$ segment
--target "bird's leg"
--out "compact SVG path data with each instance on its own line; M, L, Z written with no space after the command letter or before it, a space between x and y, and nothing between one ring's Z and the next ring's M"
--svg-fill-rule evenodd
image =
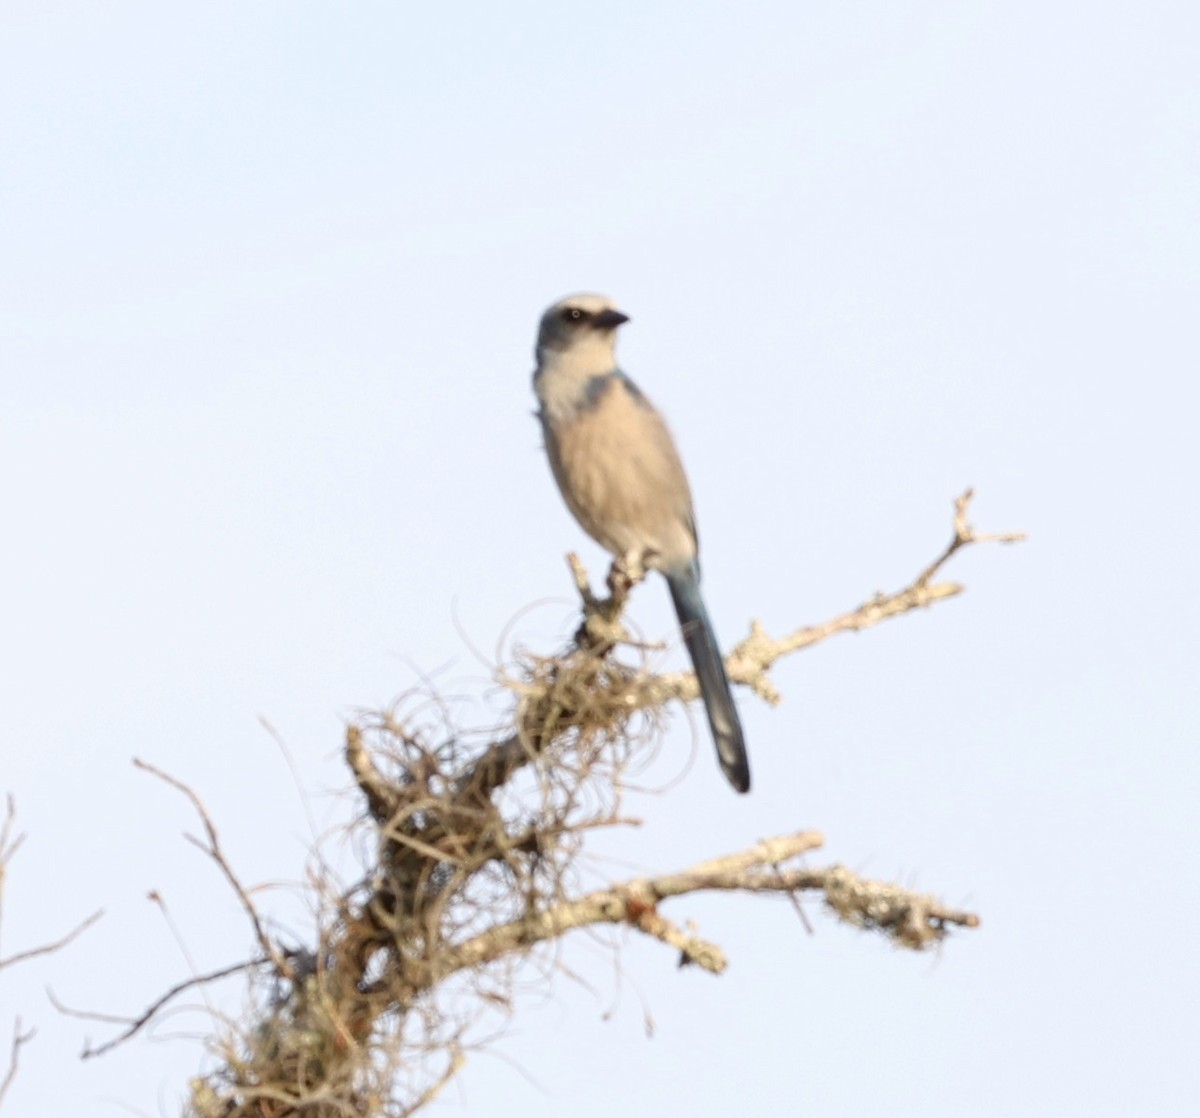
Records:
M592 592L587 576L578 557L572 554L569 560L582 601L584 617L583 622L575 634L575 640L578 647L604 655L618 644L627 642L631 639L620 619L631 589L644 579L646 573L645 552L632 551L612 561L605 583L610 593L606 598L599 598Z
M607 582L612 603L618 610L622 607L631 590L646 577L646 560L649 554L644 550L632 549L613 561L608 575Z

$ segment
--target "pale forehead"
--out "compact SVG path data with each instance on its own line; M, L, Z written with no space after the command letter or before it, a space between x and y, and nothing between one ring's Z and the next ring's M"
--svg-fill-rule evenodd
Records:
M617 309L615 303L608 296L592 293L581 293L564 297L548 309L547 314L551 314L569 308L577 308L593 315L604 311Z

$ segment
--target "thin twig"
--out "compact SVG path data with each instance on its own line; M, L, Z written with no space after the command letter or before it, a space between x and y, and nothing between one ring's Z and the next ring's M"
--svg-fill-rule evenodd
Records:
M437 1080L418 1095L416 1099L400 1113L404 1116L411 1115L429 1103L440 1094L453 1077L459 1073L465 1064L465 1057L459 1048L455 1044L450 1060Z
M3 909L3 894L8 864L23 842L25 835L12 836L16 820L15 800L11 793L6 797L6 811L4 821L0 828L0 929L2 929Z
M52 953L68 945L104 915L104 910L100 909L92 914L72 930L58 940L38 947L21 952L0 961L0 970L36 957Z
M1023 532L985 533L977 533L967 520L969 505L974 496L974 489L969 487L955 500L954 531L953 538L943 553L921 572L913 585L918 586L925 586L958 550L968 545L993 542L1007 544L1025 541L1028 535Z
M220 868L228 883L238 897L253 927L257 939L265 955L269 957L282 977L289 979L293 977L291 965L267 934L255 906L221 850L217 831L207 811L198 796L189 786L147 762L134 758L133 762L136 767L157 777L182 793L189 799L200 818L204 827L208 842L207 847L193 836L185 835L187 839L207 854Z
M153 1019L168 1002L187 990L210 983L237 973L257 968L275 961L266 957L259 957L195 976L173 986L136 1017L120 1016L74 1009L60 1002L51 990L47 990L47 995L52 1005L62 1014L79 1019L110 1024L123 1024L128 1026L124 1032L96 1048L86 1044L81 1056L85 1059L101 1056L133 1037Z
M36 1030L31 1029L23 1033L21 1029L21 1020L18 1016L14 1023L14 1029L10 1049L9 1064L3 1079L0 1083L0 1105L3 1105L3 1101L18 1071L20 1049L36 1035Z

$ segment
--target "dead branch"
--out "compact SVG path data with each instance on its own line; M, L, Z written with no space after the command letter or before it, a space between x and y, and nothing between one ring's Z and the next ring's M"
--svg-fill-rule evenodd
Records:
M283 977L290 977L290 965L285 954L267 935L262 921L248 891L244 888L221 850L217 831L206 809L196 793L184 783L158 769L150 764L134 757L134 766L155 776L184 794L191 802L203 825L207 840L207 845L188 833L184 835L187 840L208 855L219 868L241 903L253 928L260 947Z
M5 819L0 826L0 921L3 915L3 897L9 863L24 841L24 834L14 834L16 822L15 800L9 795L6 801ZM0 971L38 957L55 953L67 946L103 916L103 910L98 910L58 940L16 953L6 958L0 958ZM7 1070L0 1082L0 1107L18 1071L20 1051L36 1034L35 1030L22 1031L21 1018L16 1017Z
M8 1066L3 1078L0 1082L0 1106L2 1106L5 1097L18 1071L20 1050L27 1043L35 1037L35 1030L31 1029L22 1033L21 1020L18 1016L15 1021L9 1056Z
M570 644L553 656L521 655L505 679L517 698L512 725L494 737L456 727L434 695L419 690L387 712L358 720L346 729L345 762L366 807L352 829L372 847L358 884L339 891L318 867L314 880L315 938L304 952L276 943L223 853L211 819L193 790L142 761L136 763L186 794L203 822L207 843L190 838L216 862L250 919L262 956L176 986L137 1017L122 1019L122 1034L88 1054L105 1052L143 1029L178 993L243 969L249 973L257 1006L244 1028L228 1024L215 1042L218 1068L192 1084L190 1118L220 1118L408 1114L428 1103L461 1066L467 1027L488 1007L511 1006L521 964L547 965L546 946L578 928L621 925L666 944L686 963L719 975L728 965L723 950L660 911L692 893L744 893L787 898L803 918L800 897L816 897L837 920L915 951L942 942L952 929L978 927L979 917L895 884L868 879L840 865L809 868L803 859L824 844L815 830L780 837L677 871L617 883L585 881L580 855L589 832L630 822L622 807L628 768L659 736L657 713L666 702L696 697L692 675L659 675L620 657L643 647L630 640L621 618L642 572L632 560L612 564L605 598L593 593L581 562L570 558L583 619ZM973 543L1015 541L1017 534L980 535L967 523L970 490L956 500L952 543L907 586L823 623L772 639L757 622L729 657L730 676L773 703L779 697L767 674L778 658L839 633L865 628L962 593L962 585L933 581L956 552Z
M104 915L104 910L97 910L73 929L56 941L17 953L5 959L0 959L0 970L33 958L57 952L72 942Z
M163 1009L178 996L186 991L207 985L231 975L262 967L269 963L270 959L258 958L217 969L185 980L173 986L153 1002L135 1018L76 1009L66 1005L56 997L52 990L47 989L47 996L54 1008L63 1015L78 1019L109 1024L122 1024L127 1026L123 1032L98 1047L86 1043L81 1055L81 1059L89 1059L103 1055L130 1039L156 1018Z
M811 647L840 633L860 631L959 595L966 589L958 582L933 583L933 579L957 552L970 545L989 543L1009 544L1026 540L1024 532L977 533L966 518L974 492L970 487L955 500L952 539L942 553L902 589L889 594L879 593L868 601L821 624L801 627L782 637L772 638L758 620L752 622L749 635L734 648L726 659L730 681L747 686L771 705L777 705L782 698L767 673L785 655ZM637 689L627 697L630 704L654 706L668 700L690 701L698 697L698 685L692 672L675 674L665 674L639 680ZM612 599L597 600L589 591L581 594L587 611L589 600L605 625L611 626ZM573 565L577 586L587 581L576 559Z
M835 916L854 927L879 931L902 947L921 949L944 938L951 926L974 928L981 924L977 915L945 906L934 897L863 877L840 865L822 869L783 869L781 864L824 844L822 836L815 831L763 841L750 850L720 858L674 874L639 879L558 904L535 916L491 929L447 953L446 962L455 969L479 966L513 950L527 950L536 943L557 938L568 931L596 924L627 924L681 951L681 963L694 963L715 974L727 968L724 955L717 946L684 934L657 912L658 902L696 892L820 893Z

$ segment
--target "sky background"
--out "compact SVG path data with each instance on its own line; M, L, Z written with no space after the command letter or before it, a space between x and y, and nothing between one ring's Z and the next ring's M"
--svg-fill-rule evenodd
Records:
M818 3L96 4L3 0L0 30L0 791L14 795L27 838L6 883L2 955L50 940L101 906L105 919L64 953L0 975L0 1034L18 1014L37 1030L6 1103L9 1114L171 1115L204 1061L202 1012L182 1013L103 1060L79 1062L80 1047L113 1031L57 1015L43 989L80 1008L134 1014L181 977L247 957L254 947L233 895L180 833L195 826L185 801L129 764L138 755L193 785L247 882L297 881L310 837L357 812L337 757L346 718L387 703L427 675L493 717L505 708L494 665L507 648L554 649L574 625L566 552L578 548L597 576L604 561L562 507L540 450L529 380L537 316L565 292L602 290L630 314L618 354L672 423L695 490L710 610L727 647L757 618L776 633L823 620L908 581L948 542L952 497L973 484L977 528L1029 531L1028 544L964 552L947 573L970 587L961 599L787 659L775 671L782 707L741 696L756 788L737 798L719 777L699 712L675 713L650 778L673 787L630 804L646 826L601 844L601 875L674 869L784 831L823 829L827 859L923 888L982 913L984 926L920 957L833 925L810 903L811 937L783 899L692 898L665 909L726 948L726 976L679 970L667 949L631 938L620 962L580 935L559 956L581 978L522 998L502 1040L472 1060L437 1111L505 1116L647 1114L1154 1115L1195 1105L1200 906L1200 607L1196 593L1200 262L1200 11L1194 3ZM663 585L639 589L632 618L684 663ZM304 905L277 892L263 902L284 927L302 928ZM261 718L287 743L306 800ZM238 1010L238 986L214 993L217 1008ZM145 894L165 896L176 933Z

